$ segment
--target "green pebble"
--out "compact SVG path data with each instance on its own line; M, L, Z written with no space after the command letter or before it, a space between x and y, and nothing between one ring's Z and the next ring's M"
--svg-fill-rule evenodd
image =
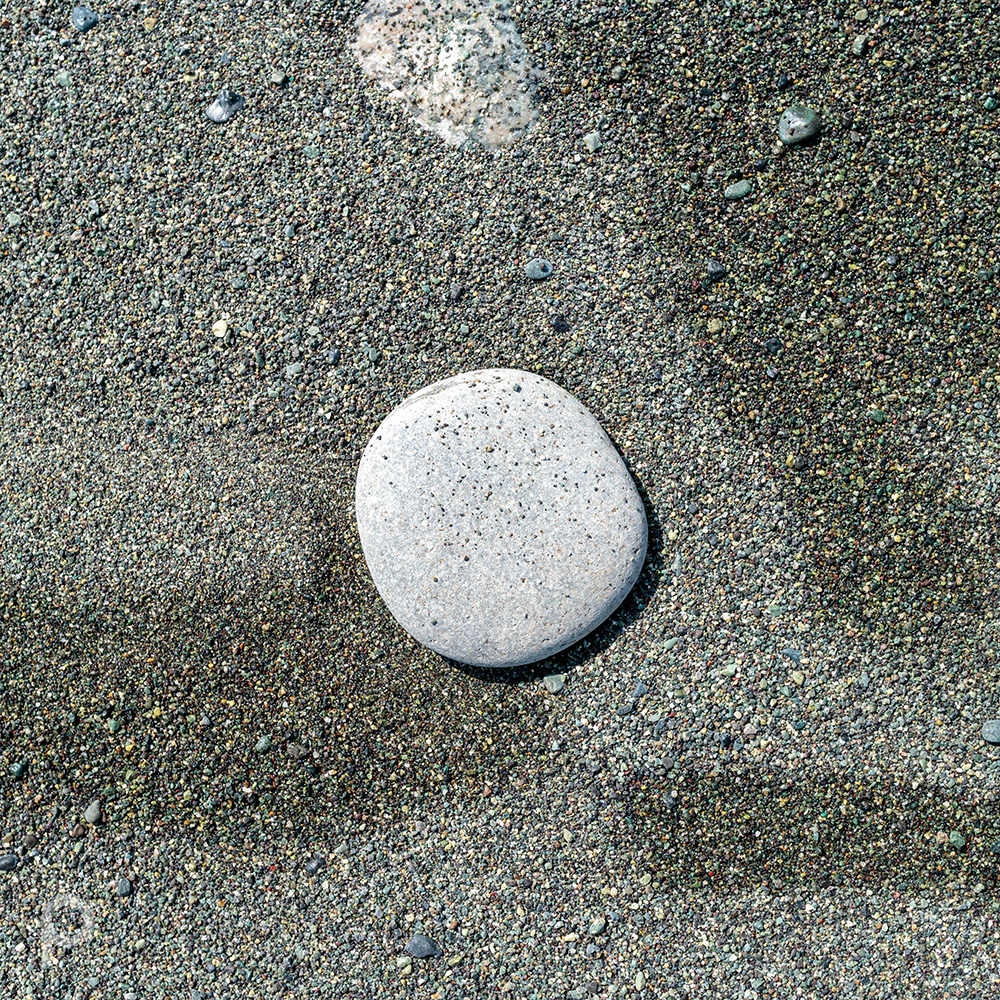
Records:
M26 762L15 762L10 765L9 770L12 777L19 779L25 775L27 771L27 766Z
M254 750L258 753L262 753L266 752L271 748L272 744L270 737L265 735L257 743Z
M726 200L736 200L741 199L749 195L752 189L752 184L749 180L745 179L728 186L724 191L724 196Z

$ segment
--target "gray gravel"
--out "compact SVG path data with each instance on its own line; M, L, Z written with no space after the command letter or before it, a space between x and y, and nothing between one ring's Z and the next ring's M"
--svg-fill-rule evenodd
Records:
M667 20L660 8L528 7L514 13L526 47L544 71L539 119L511 151L448 147L370 85L349 56L356 6L300 2L231 8L192 3L103 8L90 28L56 4L0 12L0 175L0 686L0 996L26 997L525 996L988 996L997 991L998 751L982 728L996 718L997 360L993 228L997 105L980 54L998 41L993 14L931 7L842 12L688 4ZM507 366L536 371L571 391L605 426L643 490L650 527L650 557L633 595L599 632L553 660L499 677L446 664L399 632L368 579L350 510L359 451L387 411L421 386L463 370ZM787 148L776 133L782 110L799 102L824 114L817 141ZM247 102L224 124L204 117L223 87ZM544 282L525 270L538 257L552 264ZM79 820L96 801L105 821Z

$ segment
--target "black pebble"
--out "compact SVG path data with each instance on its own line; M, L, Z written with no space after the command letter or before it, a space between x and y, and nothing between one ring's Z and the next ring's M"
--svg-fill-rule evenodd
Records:
M570 328L570 325L562 314L554 314L549 320L550 326L557 332L563 334L569 332Z
M777 338L773 338L766 342L765 347L772 356L777 356L783 348L782 342Z

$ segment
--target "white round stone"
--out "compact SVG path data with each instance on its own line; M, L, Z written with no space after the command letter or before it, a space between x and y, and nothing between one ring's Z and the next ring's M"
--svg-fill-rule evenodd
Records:
M363 452L356 480L356 513L361 543L375 586L396 620L414 639L444 656L466 664L495 668L528 664L556 654L588 634L612 614L633 587L646 557L647 525L643 504L626 466L599 423L579 401L547 378L519 370L495 369L464 373L428 386L406 399L386 417Z

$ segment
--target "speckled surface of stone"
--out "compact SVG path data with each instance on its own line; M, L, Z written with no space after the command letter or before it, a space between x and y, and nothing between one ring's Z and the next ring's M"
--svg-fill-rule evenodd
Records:
M643 502L621 457L593 415L575 398L545 377L508 368L468 372L427 386L404 401L381 423L361 457L356 482L356 513L362 546L375 586L398 623L417 641L458 662L497 668L527 664L552 656L588 634L615 612L637 579L646 554L647 526Z

